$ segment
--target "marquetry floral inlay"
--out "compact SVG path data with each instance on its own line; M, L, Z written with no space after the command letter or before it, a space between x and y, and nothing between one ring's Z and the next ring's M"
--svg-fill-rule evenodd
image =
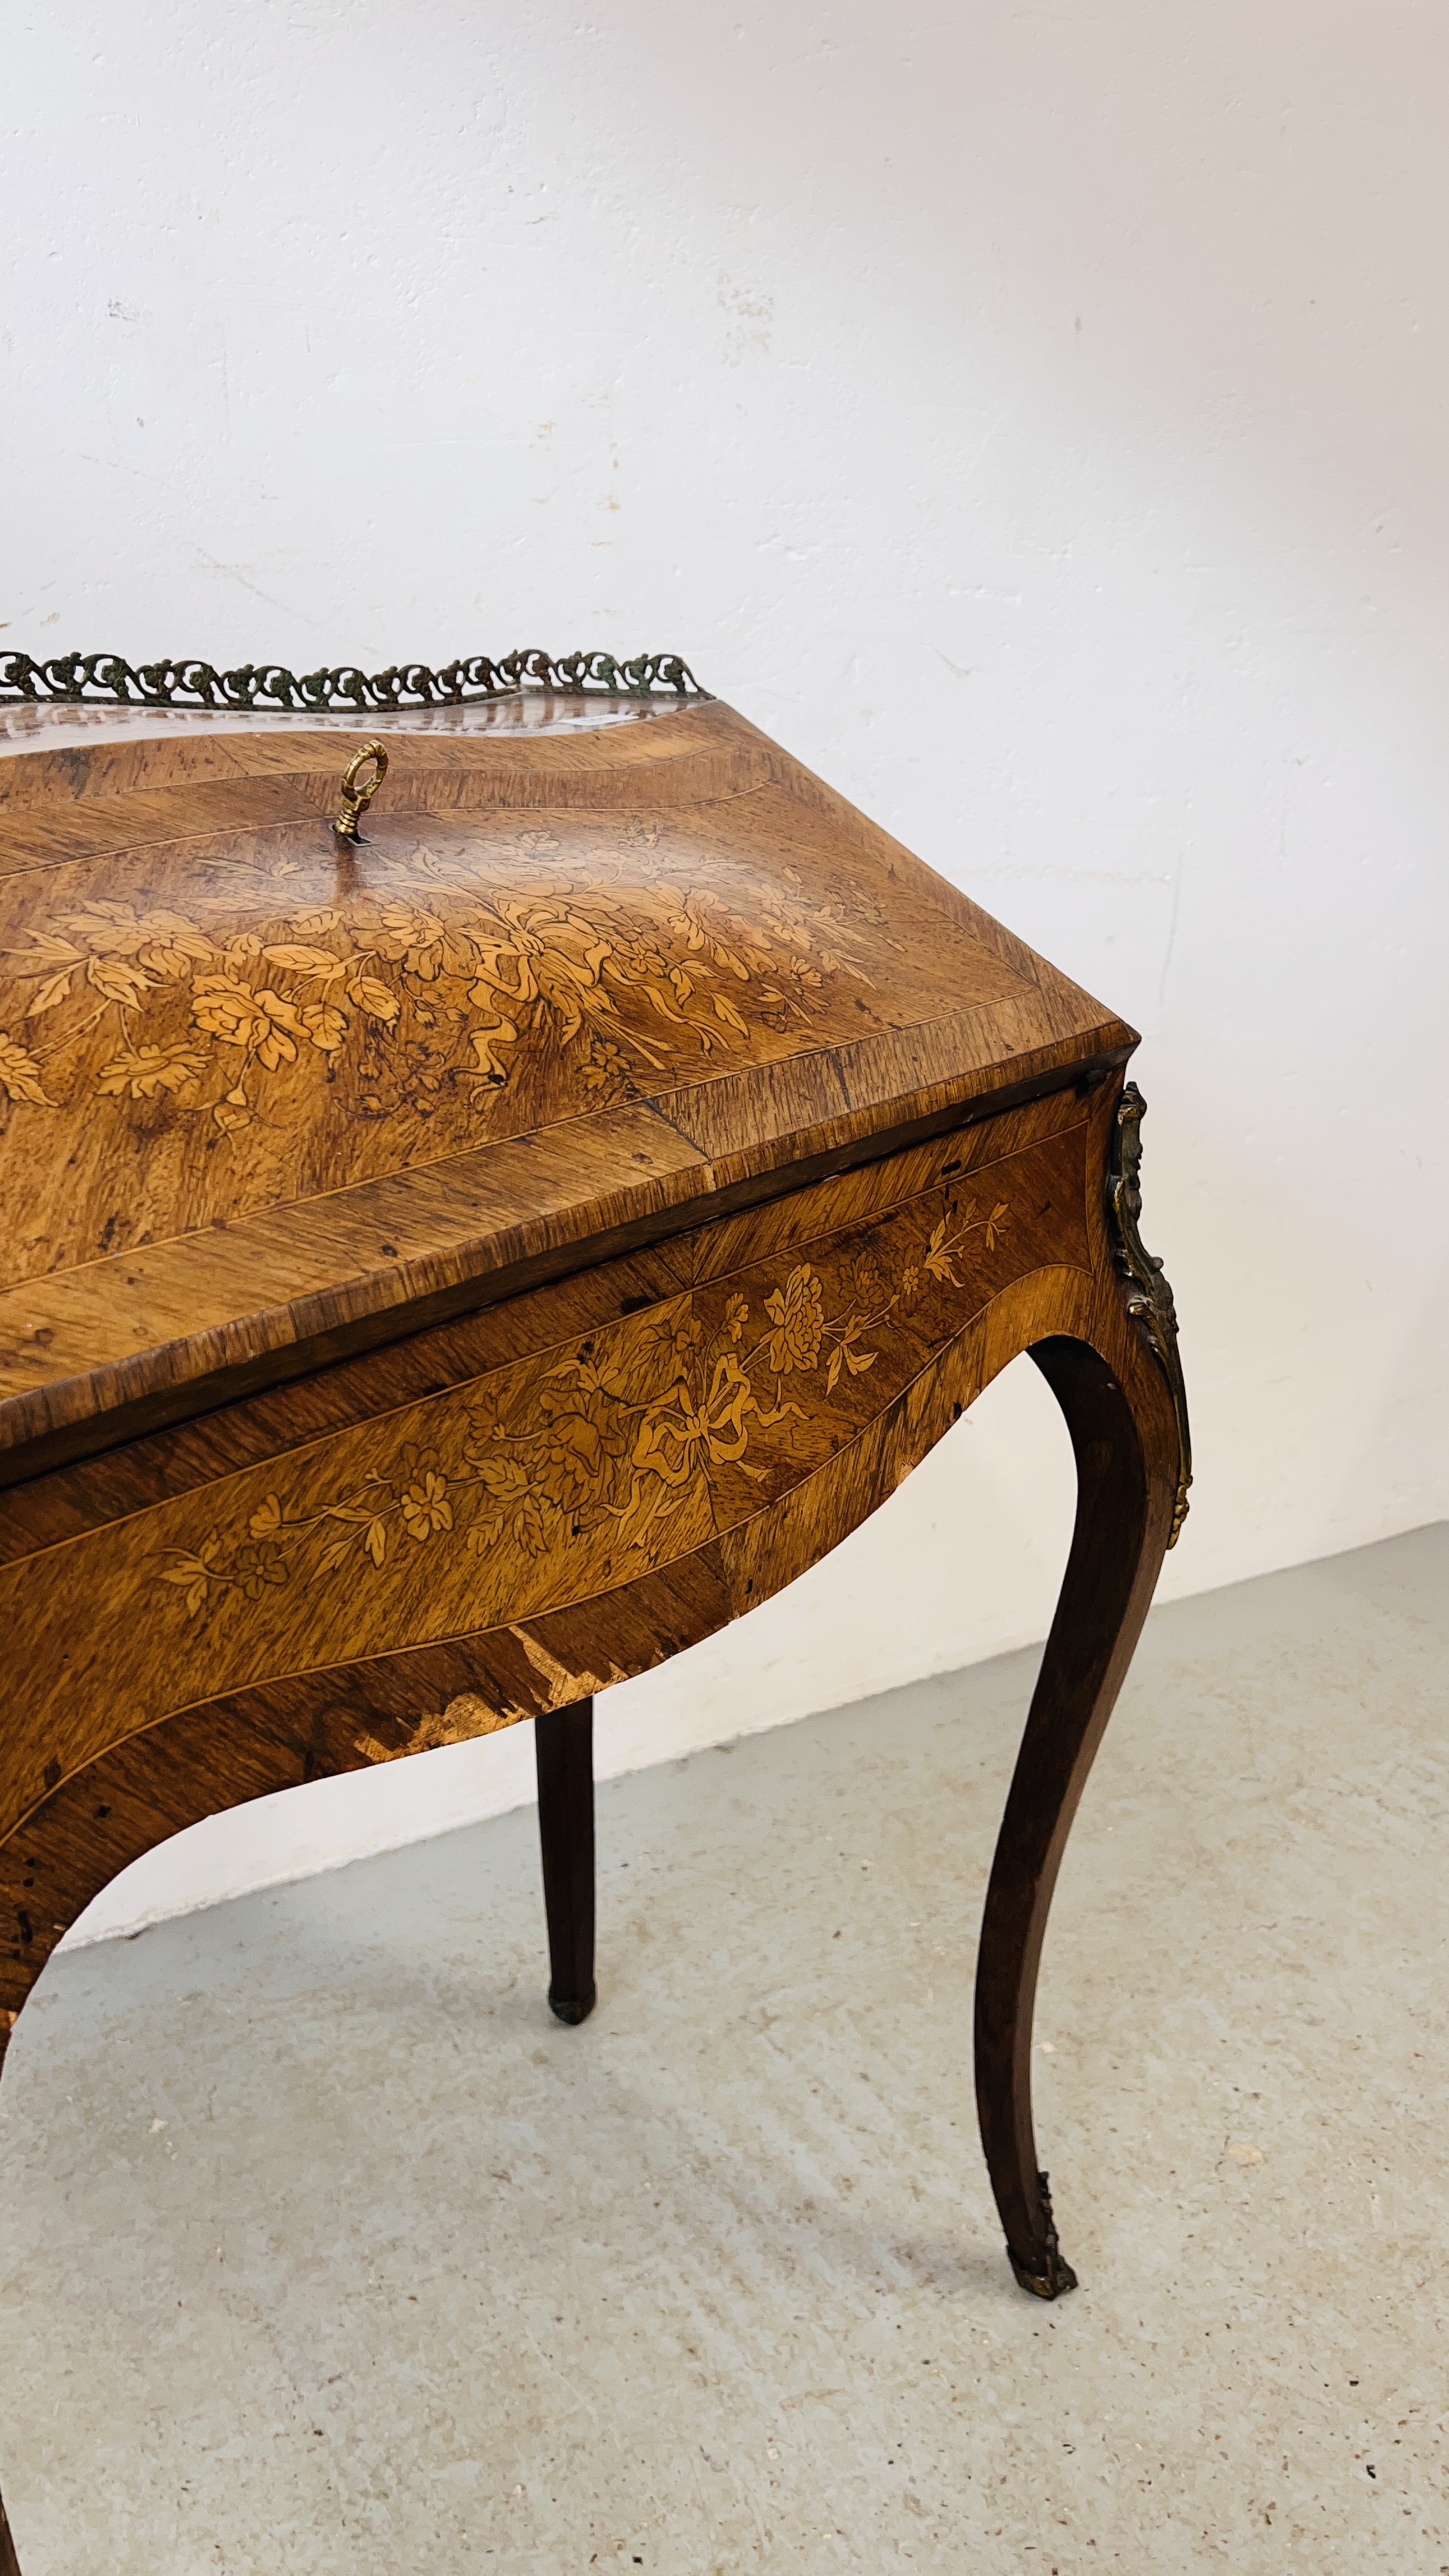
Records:
M506 1084L518 1049L541 1042L561 1054L587 1097L619 1096L682 1057L722 1059L747 1048L754 1028L788 1036L818 1016L832 978L871 981L847 953L857 936L840 905L807 901L797 872L765 891L747 920L710 892L673 881L657 851L663 827L636 817L613 830L591 876L549 865L561 846L549 830L524 831L501 843L492 876L423 848L388 870L384 889L288 910L289 860L258 876L253 930L238 930L235 898L176 911L102 900L59 913L2 953L14 995L0 1039L0 1093L40 1110L69 1106L85 1094L204 1113L226 1134L267 1115L269 1085L353 1063L358 1110L375 1117L404 1104L428 1116L452 1084L474 1093ZM857 904L863 926L876 907Z
M980 1296L980 1275L957 1263L995 1248L1011 1214L1004 1199L984 1210L943 1191L912 1204L906 1225L814 1246L763 1293L726 1282L693 1290L600 1330L543 1369L515 1368L478 1383L444 1413L436 1446L414 1447L307 1509L288 1509L276 1491L261 1497L242 1526L213 1528L196 1548L165 1550L156 1570L194 1615L228 1594L254 1603L296 1578L308 1586L352 1566L365 1577L434 1544L533 1559L587 1540L606 1524L632 1549L654 1548L658 1518L689 1495L717 1504L721 1475L731 1470L764 1487L777 1467L796 1473L790 1426L816 1424L839 1407L837 1393L874 1370L889 1332L915 1318L915 1346L955 1327L964 1298ZM959 1292L932 1321L916 1311L949 1291Z

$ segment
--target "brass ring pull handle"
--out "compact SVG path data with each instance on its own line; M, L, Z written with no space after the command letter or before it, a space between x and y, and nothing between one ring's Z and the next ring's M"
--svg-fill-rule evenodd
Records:
M358 751L349 763L342 782L342 807L332 826L338 837L354 844L361 838L359 827L360 820L387 774L389 759L387 751L381 742L374 740ZM359 784L360 774L369 762L373 764L372 775Z

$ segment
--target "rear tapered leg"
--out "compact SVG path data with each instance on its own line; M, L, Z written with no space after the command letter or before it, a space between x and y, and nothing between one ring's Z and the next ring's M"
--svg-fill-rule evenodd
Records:
M1023 2287L1047 2299L1076 2286L1076 2276L1060 2254L1045 2174L1038 2171L1031 2105L1032 2019L1038 1966L1053 1889L1072 1820L1145 1617L1171 1530L1178 1455L1166 1383L1151 1369L1133 1372L1132 1395L1096 1351L1076 1339L1052 1338L1030 1352L1062 1405L1077 1457L1078 1505L1072 1548L1005 1809L988 1891L978 1960L975 2041L978 2110L986 2158L1015 2276Z
M597 1998L594 1977L595 1917L595 1849L592 1745L593 1701L589 1699L535 1719L539 1815L545 1901L551 1962L550 2006L558 2019L574 2026L587 2018Z

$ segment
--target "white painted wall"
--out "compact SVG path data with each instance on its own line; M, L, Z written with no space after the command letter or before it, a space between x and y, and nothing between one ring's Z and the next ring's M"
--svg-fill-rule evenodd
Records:
M703 677L1145 1031L1149 1242L1166 1252L1183 1319L1200 1459L1193 1515L1166 1584L1176 1594L1348 1546L1449 1512L1444 1041L1449 734L1444 716L1449 26L1415 0L1221 0L1204 12L1142 0L928 0L920 7L598 0L588 15L445 0L247 0L238 8L32 0L9 13L2 101L5 239L24 253L4 298L4 638L22 645L370 662L530 643L682 648ZM788 1717L1041 1635L1068 1530L1070 1466L1044 1390L1021 1363L869 1528L787 1597L607 1707L604 1767ZM119 1882L93 1927L420 1829L524 1793L527 1733L304 1793L211 1826Z

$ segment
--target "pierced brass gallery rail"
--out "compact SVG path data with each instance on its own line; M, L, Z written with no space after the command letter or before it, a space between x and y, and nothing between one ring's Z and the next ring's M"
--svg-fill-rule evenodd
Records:
M516 695L527 687L567 694L706 696L685 662L675 654L661 653L620 660L605 652L580 652L556 659L539 648L520 648L496 662L483 655L461 658L437 670L414 662L368 675L354 665L319 670L298 677L281 665L244 666L225 672L191 656L134 667L115 654L68 654L40 661L19 650L0 651L0 701L79 702L234 709L279 708L307 710L387 708L458 703Z
M1180 1466L1169 1548L1175 1545L1188 1511L1188 1490L1192 1482L1190 1431L1184 1377L1180 1360L1174 1298L1160 1259L1147 1253L1139 1233L1140 1207L1141 1124L1147 1105L1135 1081L1126 1082L1118 1104L1113 1156L1107 1184L1107 1206L1117 1264L1128 1286L1127 1308L1142 1330L1169 1383L1177 1426Z

